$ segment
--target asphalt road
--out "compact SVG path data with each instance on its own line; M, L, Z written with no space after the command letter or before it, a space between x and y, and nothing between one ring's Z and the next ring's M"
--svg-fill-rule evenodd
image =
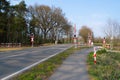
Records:
M10 75L23 69L30 66L30 65L34 65L33 64L42 60L50 56L60 52L63 51L73 45L67 44L65 45L60 45L48 46L44 47L46 46L35 48L26 49L22 50L14 51L0 52L0 80Z

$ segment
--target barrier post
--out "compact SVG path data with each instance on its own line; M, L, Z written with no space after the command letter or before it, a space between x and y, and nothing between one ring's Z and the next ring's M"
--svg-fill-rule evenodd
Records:
M106 40L104 36L103 43L103 48L107 47L106 46Z
M34 43L34 34L32 32L31 37L31 47L33 47Z
M74 37L74 47L77 48L77 38L75 34Z
M94 46L94 55L93 53L94 60L94 64L96 64L96 48Z

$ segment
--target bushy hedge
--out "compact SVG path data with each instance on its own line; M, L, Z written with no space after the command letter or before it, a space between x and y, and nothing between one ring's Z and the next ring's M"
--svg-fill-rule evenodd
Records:
M90 74L91 78L91 80L120 80L120 53L110 53L105 51L107 50L102 49L104 50L97 51L97 64L94 64L93 59L94 61L93 56L93 52L91 52L88 56L87 62L88 64L88 73Z

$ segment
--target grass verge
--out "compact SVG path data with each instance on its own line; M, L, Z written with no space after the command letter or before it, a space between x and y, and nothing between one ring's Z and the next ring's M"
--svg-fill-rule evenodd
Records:
M39 48L37 47L25 46L23 47L8 47L10 48L6 47L0 47L0 52L12 51L16 50L20 50L32 48ZM47 46L46 44L45 46Z
M14 77L10 80L48 80L48 79L54 72L62 63L69 55L75 53L73 52L80 49L74 49L73 47L69 49L51 58L47 60L32 68L26 71L21 74L16 76L17 77Z
M18 47L20 48L0 48L0 52L10 51L17 50L21 50L25 48L22 47Z
M89 53L87 60L88 68L88 73L90 74L90 78L92 78L89 80L120 80L120 53L115 53L113 52L109 53L111 52L106 52L106 50L99 50L101 51L97 51L97 64L95 65L93 61L93 52Z
M0 47L0 52L10 51L19 50L30 48L37 48L37 46L32 47L30 46L24 46L20 47ZM55 44L48 43L46 44L42 44L42 46L48 46L53 45Z

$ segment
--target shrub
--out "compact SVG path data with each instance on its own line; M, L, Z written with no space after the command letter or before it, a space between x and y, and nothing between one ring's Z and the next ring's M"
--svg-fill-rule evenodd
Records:
M92 78L92 80L120 80L120 69L119 71L120 67L120 53L111 53L113 52L109 53L105 51L107 50L101 50L97 51L97 62L96 66L93 62L93 55L92 57L93 53L92 51L88 56L87 62L89 67L88 70L88 72Z

